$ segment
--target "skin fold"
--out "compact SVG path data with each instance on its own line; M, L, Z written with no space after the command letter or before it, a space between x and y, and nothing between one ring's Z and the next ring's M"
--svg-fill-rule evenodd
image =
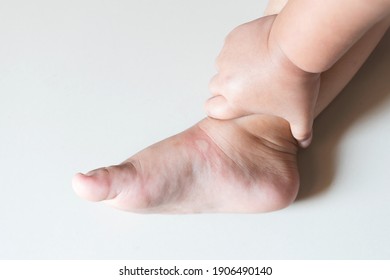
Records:
M229 103L230 95L224 96L221 90L216 90L215 96L223 97L228 106L224 113L229 114L244 114L232 119L232 115L219 119L208 117L186 130L144 149L120 164L96 169L85 174L79 173L74 176L72 184L76 194L89 201L102 201L116 208L137 213L202 213L207 212L258 213L278 210L288 206L294 201L299 187L299 175L297 169L297 161L298 143L293 134L293 128L285 115L280 116L271 112L251 112L247 110L245 101L239 103L240 97L230 93L234 97L235 103ZM374 24L350 46L332 66L321 74L317 97L311 110L310 116L317 117L340 92L358 70L373 50L390 25L390 17L385 17ZM239 38L247 40L245 48L250 48L252 40L266 51L264 44L254 39L257 31L267 33L276 20L274 15L241 26L235 29L227 41L227 46L218 60L219 72L214 80L218 88L242 87L248 77L243 77L250 67L244 64L241 68L233 69L234 63L251 60L239 47L232 47ZM264 80L262 95L275 94L271 91L285 87L283 79L277 77L287 77L287 82L293 81L298 88L305 86L306 73L285 57L278 50L261 54L259 59L266 63L272 74L275 84L269 84ZM285 10L287 1L278 1L272 0L267 8L266 14L275 14ZM277 97L269 96L261 99L271 102ZM268 59L273 56L277 57L276 64ZM256 91L257 83L249 84ZM294 103L280 104L285 107ZM285 91L283 100L289 96ZM213 109L209 102L209 113ZM248 35L242 37L241 31ZM248 94L256 95L253 91Z

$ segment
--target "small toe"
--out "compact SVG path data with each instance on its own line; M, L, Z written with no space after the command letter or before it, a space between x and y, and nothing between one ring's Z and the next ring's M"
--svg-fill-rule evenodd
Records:
M313 135L312 128L312 123L309 123L304 126L300 125L295 125L297 124L293 123L291 125L291 130L292 134L297 141L300 147L303 148L307 148L311 143Z
M205 109L208 116L213 118L225 120L228 119L232 119L246 115L247 115L247 112L232 106L223 95L217 95L208 99L205 104Z

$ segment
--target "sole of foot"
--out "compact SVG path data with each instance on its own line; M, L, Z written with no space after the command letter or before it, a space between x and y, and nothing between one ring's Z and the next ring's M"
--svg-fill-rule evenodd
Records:
M288 122L281 118L265 115L252 115L236 119L223 121L207 118L183 132L150 146L118 165L96 169L85 174L79 173L73 177L73 188L80 197L92 201L102 201L116 208L137 213L201 213L205 212L256 213L273 211L285 208L293 202L297 194L299 186L299 177L297 167L297 144L292 135Z

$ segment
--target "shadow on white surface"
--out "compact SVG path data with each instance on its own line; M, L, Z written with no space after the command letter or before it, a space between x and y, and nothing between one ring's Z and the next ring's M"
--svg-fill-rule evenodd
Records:
M388 31L373 53L369 58L350 83L345 87L343 91L315 121L314 130L314 139L312 144L308 149L299 151L299 167L301 178L301 185L297 200L304 200L320 195L329 189L338 171L337 166L337 160L340 142L347 131L353 126L359 123L360 120L374 111L390 97L390 31ZM368 147L371 143L367 143ZM386 149L389 147L382 147Z
M388 175L375 179L379 186L366 187L378 173L378 165L365 170L363 166L345 167L344 162L356 153L346 154L343 145L356 127L366 129L373 124L364 125L365 117L374 115L374 123L389 137L386 126L390 118L379 104L386 101L390 88L388 81L390 56L387 52L390 46L389 35L342 94L316 121L314 144L300 155L302 186L299 202L282 211L261 215L195 215L179 216L130 214L79 199L72 191L70 181L73 173L119 162L144 147L188 127L204 115L200 106L207 96L207 82L213 73L212 63L226 33L234 26L259 16L267 1L203 0L167 0L161 1L131 0L107 1L97 0L47 1L8 0L0 2L0 96L0 171L1 202L0 207L0 259L282 259L389 258L390 236L389 204ZM357 182L347 174L368 171L364 182ZM376 144L369 152L382 155L387 143ZM358 140L367 138L367 131L358 131ZM381 108L379 116L374 114L377 108ZM341 182L336 178L345 174ZM357 155L357 160L368 160Z

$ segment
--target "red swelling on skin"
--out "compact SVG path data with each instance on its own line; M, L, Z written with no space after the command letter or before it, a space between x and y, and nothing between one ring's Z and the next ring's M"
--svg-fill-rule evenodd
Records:
M253 213L272 211L286 207L293 202L297 194L299 183L296 155L297 145L291 134L288 123L280 118L263 115L253 115L232 120L223 121L207 118L185 131L151 146L118 165L97 169L87 175L76 174L73 180L73 188L80 197L92 201L103 201L114 207L128 211L142 213L189 213L210 212Z

